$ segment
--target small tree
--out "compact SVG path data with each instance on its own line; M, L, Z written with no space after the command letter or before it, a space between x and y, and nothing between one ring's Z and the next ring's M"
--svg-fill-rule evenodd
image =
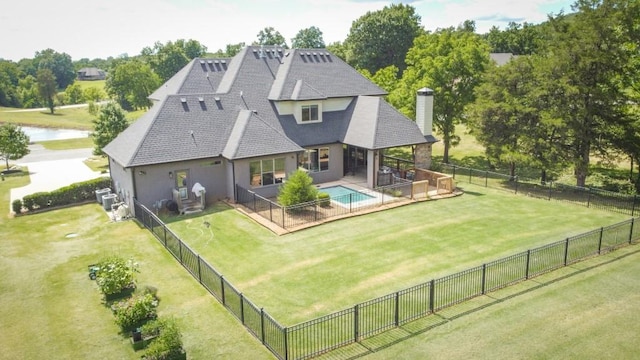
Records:
M46 68L38 70L36 78L37 80L38 92L40 96L49 109L51 114L55 113L54 112L55 106L55 97L57 93L57 89L56 78L52 71Z
M114 139L129 126L124 111L116 102L111 102L100 108L98 115L98 119L94 120L94 131L92 134L95 146L93 152L94 155L103 155L102 149Z
M290 174L288 179L285 184L281 186L278 198L279 203L285 206L289 206L316 200L318 191L313 185L313 180L304 170L297 170Z
M9 159L13 160L22 158L30 152L28 147L30 139L22 129L15 125L10 123L7 123L0 126L0 159L4 159L6 164L6 168L9 169Z

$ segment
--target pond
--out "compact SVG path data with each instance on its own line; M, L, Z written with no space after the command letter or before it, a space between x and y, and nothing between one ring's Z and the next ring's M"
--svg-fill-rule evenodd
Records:
M37 127L21 126L22 131L24 131L29 137L31 142L36 142L54 140L58 140L89 137L91 131L68 129L42 128Z

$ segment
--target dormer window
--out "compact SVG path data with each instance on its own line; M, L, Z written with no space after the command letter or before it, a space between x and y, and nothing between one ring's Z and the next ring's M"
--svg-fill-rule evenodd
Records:
M304 122L319 121L319 112L318 105L313 104L315 105L302 105L301 121Z

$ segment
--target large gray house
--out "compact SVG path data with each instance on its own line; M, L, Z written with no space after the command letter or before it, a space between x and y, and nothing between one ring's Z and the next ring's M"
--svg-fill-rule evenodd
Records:
M205 188L207 203L222 199L236 200L236 184L267 197L275 196L290 172L300 168L307 170L316 183L335 181L348 174L361 174L370 188L376 187L381 151L389 148L412 145L416 147L416 167L430 168L431 144L437 140L431 135L433 95L429 88L418 91L417 114L415 122L400 113L383 99L385 92L340 59L324 49L285 49L277 47L248 46L231 59L194 59L150 96L154 103L151 109L103 149L107 155L115 192L133 211L133 198L150 208L178 195L182 199L193 199L198 189Z

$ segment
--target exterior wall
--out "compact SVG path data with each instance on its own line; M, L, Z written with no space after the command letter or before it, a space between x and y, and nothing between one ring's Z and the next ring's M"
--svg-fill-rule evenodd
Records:
M109 164L110 174L114 188L113 187L112 192L118 195L118 200L126 203L132 214L134 211L133 201L134 195L134 187L132 173L131 169L125 168L109 157Z
M194 197L190 190L196 182L200 183L206 190L205 196L206 204L208 205L227 196L226 189L226 162L219 158L209 158L175 163L171 163L137 167L125 170L133 177L137 200L151 209L160 204L161 201L172 199L172 190L175 186L175 175L177 171L188 170L189 173L186 186L188 190L190 199ZM221 161L220 164L213 164L216 160ZM116 180L112 172L112 178Z
M339 180L343 177L344 170L344 166L343 145L339 143L329 144L314 146L314 148L329 147L329 168L327 171L315 172L309 172L309 174L313 179L314 184L321 184L321 183Z
M268 198L277 196L280 184L276 184L257 187L252 187L250 184L250 162L253 161L267 159L271 159L281 157L285 157L285 172L287 177L292 172L297 169L297 153L290 153L288 154L283 154L261 157L237 160L233 161L233 166L235 173L235 183L245 188L253 191L260 195ZM233 189L231 193L233 194Z
M321 104L321 108L323 112L340 111L344 110L348 107L352 100L352 98L331 98L333 99L328 99L316 101L304 101L305 104L317 103ZM300 112L300 105L304 102L291 101L278 101L274 102L279 114L282 115L294 115Z

